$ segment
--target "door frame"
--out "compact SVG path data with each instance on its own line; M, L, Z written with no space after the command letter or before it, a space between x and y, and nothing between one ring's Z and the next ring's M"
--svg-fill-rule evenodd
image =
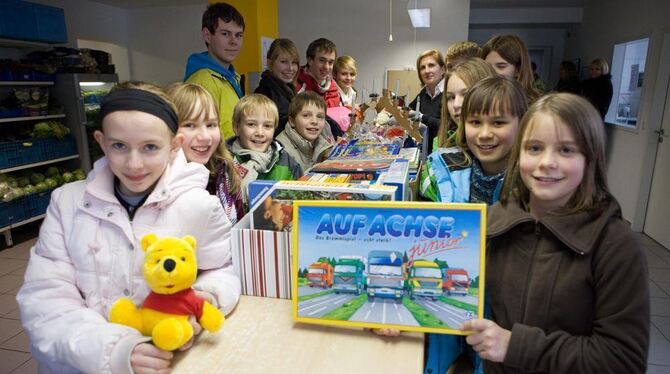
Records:
M656 65L658 69L656 76L654 90L651 96L652 101L646 134L647 136L647 145L643 165L640 188L637 203L637 207L645 207L642 209L636 209L636 212L631 223L632 230L636 232L643 232L648 208L648 203L651 192L651 187L655 165L657 152L659 144L657 140L658 136L655 131L661 129L667 96L669 94L670 88L670 28L664 28L658 37L662 38L660 44L661 49L659 61ZM652 48L653 36L650 39L650 48ZM668 111L670 114L670 107Z

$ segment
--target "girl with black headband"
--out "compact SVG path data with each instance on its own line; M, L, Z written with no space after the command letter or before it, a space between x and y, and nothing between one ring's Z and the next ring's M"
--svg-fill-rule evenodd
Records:
M128 82L116 86L101 103L102 128L94 135L105 154L94 166L86 181L67 184L55 190L36 244L32 249L25 282L17 296L22 322L30 338L33 355L45 372L141 372L168 369L173 353L160 350L149 343L151 337L143 337L137 330L106 321L111 306L119 297L130 297L138 306L150 292L142 273L144 255L139 240L150 232L160 237L193 235L196 239L199 276L193 286L197 294L228 314L240 298L240 280L232 271L229 233L231 226L218 199L205 190L209 174L204 165L187 162L181 149L183 135L176 134L178 121L174 105L159 87L140 82ZM200 326L192 320L195 335L201 331Z

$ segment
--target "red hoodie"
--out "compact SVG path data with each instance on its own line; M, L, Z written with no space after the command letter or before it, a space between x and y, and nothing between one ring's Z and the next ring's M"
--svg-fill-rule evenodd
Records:
M325 90L321 88L319 84L315 79L307 70L307 66L305 66L300 69L298 76L298 81L300 85L304 84L306 90L315 92L323 98L328 108L341 106L341 98L336 84L332 78L328 77L329 83L329 87Z

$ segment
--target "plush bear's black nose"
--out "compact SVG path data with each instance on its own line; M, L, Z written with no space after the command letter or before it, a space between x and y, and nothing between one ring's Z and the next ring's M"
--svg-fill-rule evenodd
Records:
M173 271L176 266L176 262L175 261L171 259L167 259L166 261L165 259L163 266L166 271L169 272Z

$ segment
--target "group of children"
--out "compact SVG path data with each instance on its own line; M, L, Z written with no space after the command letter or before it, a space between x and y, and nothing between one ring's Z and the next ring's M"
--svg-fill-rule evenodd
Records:
M255 179L296 179L327 155L335 140L326 120L327 109L334 96L353 106L356 96L352 86L356 71L354 59L335 59L334 43L319 39L308 52L308 65L300 69L295 44L278 38L268 52L269 73L263 75L261 93L246 95L234 107L231 123L234 135L224 139L219 128L218 104L205 88L192 83L177 83L165 90L147 83L129 82L117 85L101 102L102 126L94 135L105 154L85 181L70 183L54 191L37 243L33 246L24 285L17 296L22 322L30 338L33 355L48 372L159 372L169 370L172 353L159 350L133 329L106 321L112 302L124 295L139 304L149 292L142 274L143 253L137 246L144 234L197 237L199 276L193 287L199 295L227 314L235 307L240 294L240 281L231 266L230 227L246 213L248 184ZM462 353L469 352L476 372L645 372L649 338L649 306L646 260L605 181L604 130L598 112L582 97L561 93L540 97L533 88L528 57L509 52L520 49L518 37L505 36L492 39L473 57L449 55L440 65L440 53L428 53L416 62L430 101L443 89L441 116L435 142L420 183L422 196L437 202L479 202L491 205L487 219L486 319L468 321L460 327L473 333L466 337L427 334L426 373L444 373ZM452 50L473 50L467 42ZM299 86L315 86L300 92ZM190 321L198 333L198 322ZM284 115L284 129L278 131Z

